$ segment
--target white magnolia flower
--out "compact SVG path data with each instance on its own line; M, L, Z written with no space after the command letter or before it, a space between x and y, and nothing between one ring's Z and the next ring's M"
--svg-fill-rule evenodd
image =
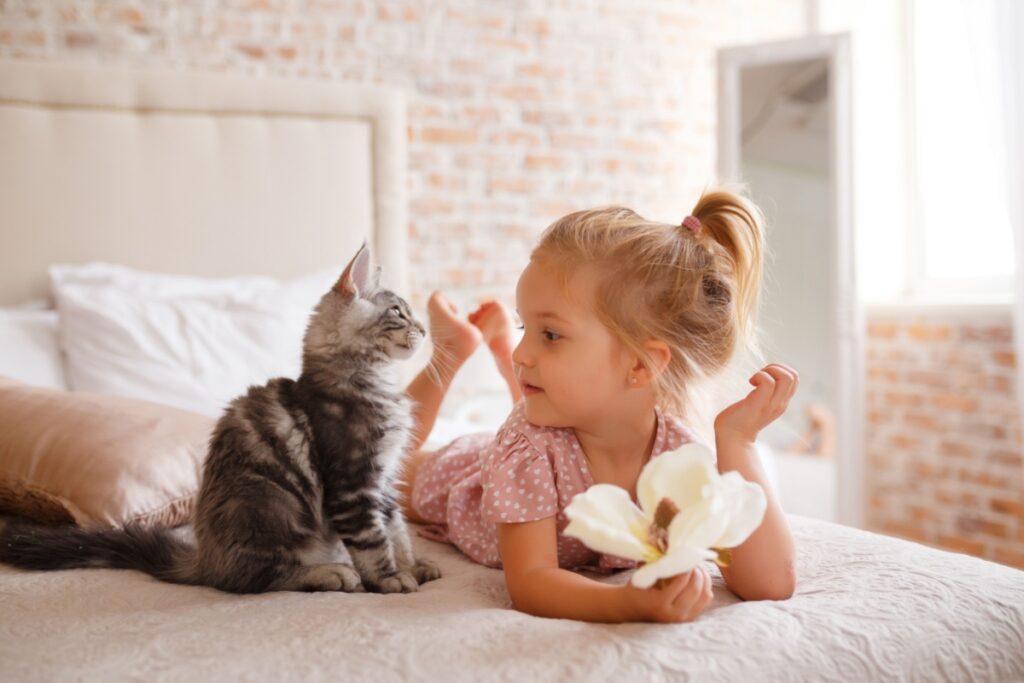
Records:
M736 470L719 475L713 454L704 446L692 443L652 458L641 473L637 486L639 509L626 491L614 485L598 484L575 496L565 510L570 522L563 533L580 540L593 550L645 563L633 575L632 584L640 588L648 588L657 580L685 573L704 560L714 560L723 567L728 564L729 554L725 549L737 546L758 528L765 514L767 503L764 492L758 484L747 482Z

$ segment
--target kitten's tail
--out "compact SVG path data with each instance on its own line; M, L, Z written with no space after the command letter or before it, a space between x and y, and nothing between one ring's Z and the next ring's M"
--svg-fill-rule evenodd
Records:
M195 548L165 528L145 528L130 526L120 529L84 529L73 527L52 527L16 522L0 528L0 562L25 569L52 570L92 567L101 567L140 570L164 581L175 583L195 583L193 572Z

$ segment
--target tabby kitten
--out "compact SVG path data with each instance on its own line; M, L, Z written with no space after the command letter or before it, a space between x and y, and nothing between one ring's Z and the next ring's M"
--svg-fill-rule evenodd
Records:
M415 558L393 484L412 428L411 403L386 374L396 360L411 357L426 333L403 299L378 285L379 269L370 277L368 250L364 244L337 282L315 308L304 337L303 368L299 379L275 378L231 402L212 434L194 516L195 544L166 529L81 530L13 524L0 532L0 561L30 569L105 567L140 569L168 582L207 585L230 592L253 593L278 590L408 592L441 575L436 565Z

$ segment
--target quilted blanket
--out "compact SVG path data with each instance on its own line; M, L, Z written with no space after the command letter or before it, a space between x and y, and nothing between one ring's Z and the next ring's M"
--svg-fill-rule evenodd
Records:
M786 601L743 602L729 591L712 564L716 596L708 610L695 622L676 625L638 624L603 625L532 617L512 610L501 571L474 565L452 548L416 537L417 551L438 561L445 576L410 595L280 593L251 596L228 595L211 589L164 584L136 572L92 569L39 574L0 567L0 680L337 681L656 681L1024 681L1024 571L856 529L790 515L798 547L797 595ZM628 576L620 574L603 580L624 581Z

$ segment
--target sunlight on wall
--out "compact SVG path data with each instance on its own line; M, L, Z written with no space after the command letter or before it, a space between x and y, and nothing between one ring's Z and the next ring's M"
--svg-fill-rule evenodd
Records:
M1003 123L997 116L1003 110L997 72L995 24L990 3L980 2L967 7L957 0L931 0L914 4L911 22L913 31L914 114L920 186L921 228L924 234L923 275L928 279L1004 278L1006 289L1015 265L1005 191L1005 160L998 154ZM963 36L953 45L948 38L952 36Z
M971 303L1007 299L1013 267L1013 252L1006 207L999 143L993 135L1000 128L995 56L985 36L995 26L980 3L968 14L956 0L917 2L822 0L819 7L821 32L851 32L854 218L859 296L867 304L915 301ZM907 28L916 28L913 44L907 42Z

